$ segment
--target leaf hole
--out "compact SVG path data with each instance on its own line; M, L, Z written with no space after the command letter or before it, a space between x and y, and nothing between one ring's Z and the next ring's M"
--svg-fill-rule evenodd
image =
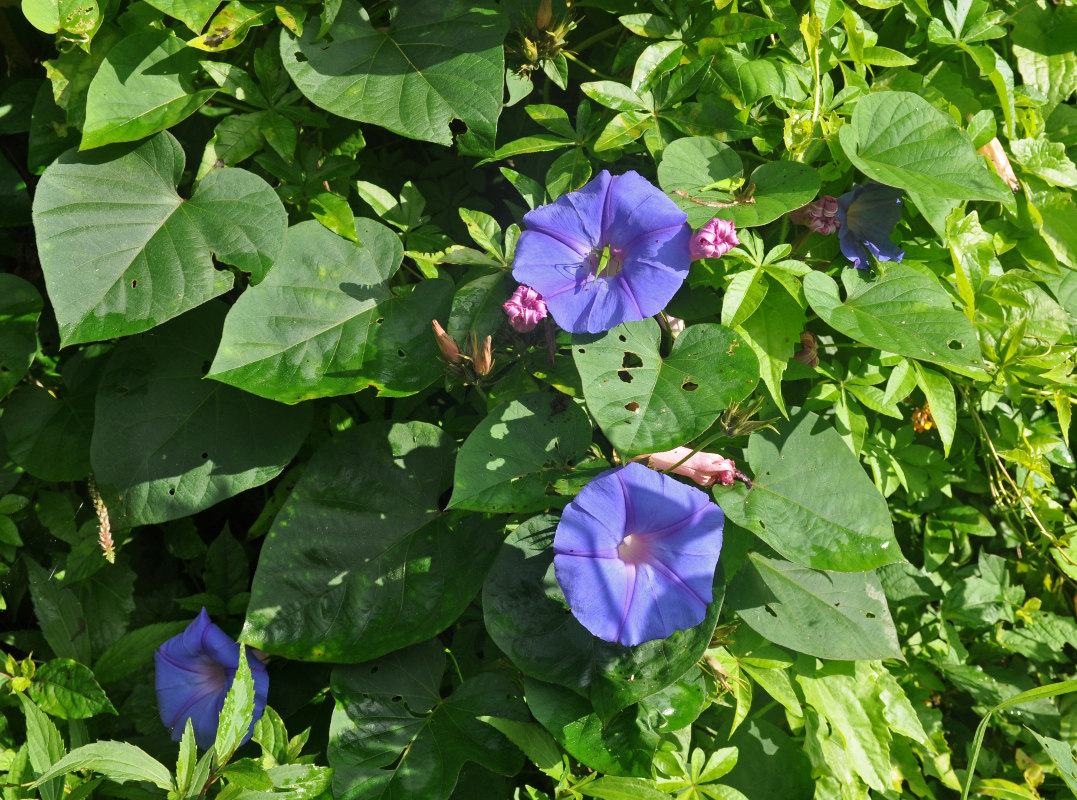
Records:
M764 606L767 613L773 617L777 619L778 615L774 610L769 604Z
M633 412L637 412L640 407L639 402L633 401L624 406L627 411Z
M404 358L405 357L405 353L402 349L398 349L397 352L398 357Z
M682 385L681 389L687 392L691 392L696 390L700 387L697 383L693 382L686 377Z
M208 451L205 451L201 453L201 458L203 459L207 459L208 457Z
M383 317L380 317L375 320L375 324L381 324L385 321Z
M308 61L308 58L302 52L296 52L295 55L295 60L300 63L304 63Z
M173 497L176 493L176 489L174 488L170 488L172 489L169 489L168 494Z
M138 283L137 279L133 279L131 282L131 286L132 288L136 288Z
M872 612L868 611L869 612L865 612L865 617L868 619L872 619L876 618L876 614Z
M403 698L402 697L401 695L396 695L391 698L392 703L393 702L401 702Z
M964 346L963 343L957 340L950 340L947 345L948 349L954 351L958 351L962 350Z
M621 334L618 337L621 342L627 342L627 339L625 335Z
M377 665L373 665L370 670L370 674L375 674L378 672L379 668Z
M578 353L582 354L586 353L586 352L585 348L578 348Z
M622 363L622 367L627 369L643 367L643 361L639 355L629 351L625 351Z
M622 382L627 383L632 383L633 377L628 370L619 370L617 373L618 377Z

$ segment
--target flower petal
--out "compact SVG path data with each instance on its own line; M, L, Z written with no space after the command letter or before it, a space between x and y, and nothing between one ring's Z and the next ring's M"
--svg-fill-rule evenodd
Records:
M563 195L552 203L533 210L524 215L523 220L527 230L541 232L560 241L583 257L599 244L602 230L603 210L607 203L607 194L614 179L607 170L603 170L599 175L579 190ZM520 281L535 286L530 281Z
M606 201L602 223L603 242L622 249L630 247L637 240L652 234L660 240L668 239L687 225L687 215L666 195L635 171L629 171L614 178ZM684 255L687 261L687 249Z
M633 587L636 568L626 564L618 558L582 557L558 553L555 549L554 564L555 576L565 595L573 616L592 634L606 641L617 641L631 600L630 593Z
M706 615L706 601L694 591L687 591L682 583L668 572L651 563L644 563L635 568L635 580L631 599L624 615L617 641L626 646L634 646L643 642L668 636L674 631L688 629L702 622ZM708 587L705 597L709 598L711 594L708 580Z

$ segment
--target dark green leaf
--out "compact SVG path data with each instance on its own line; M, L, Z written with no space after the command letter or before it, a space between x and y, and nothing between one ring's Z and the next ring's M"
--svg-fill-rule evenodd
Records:
M356 2L345 1L333 27L331 43L315 42L318 33L310 26L299 40L287 33L281 36L281 56L296 85L314 104L348 119L377 124L401 135L448 145L453 142L449 124L455 117L492 143L494 127L502 106L504 63L502 43L507 29L507 20L500 11L484 3L455 0L415 0L399 7L387 30L373 28L365 11Z
M446 432L424 422L400 424L373 423L352 429L330 441L314 457L273 525L258 562L243 639L269 652L309 660L353 662L372 658L435 635L456 619L478 590L501 544L500 528L476 514L453 519L439 510L439 498L450 485L455 447Z
M457 686L449 697L443 697L440 689L446 660L442 644L431 639L374 661L333 669L332 689L338 703L332 719L329 761L334 770L334 796L362 800L446 800L452 791L464 762L473 761L498 774L514 775L522 765L521 752L495 729L476 718L494 716L523 722L529 718L516 686L504 677L490 673L480 673Z
M43 307L43 299L32 285L13 275L0 273L0 398L4 397L24 376L32 361L37 348L37 321Z
M44 637L56 656L86 664L90 663L90 640L85 628L87 623L78 599L70 589L61 585L54 575L44 569L28 556L24 556L30 592L36 617Z
M223 324L224 305L213 303L195 310L155 330L119 344L112 355L99 388L91 456L96 478L109 508L113 526L131 526L174 519L194 513L242 491L263 484L283 471L306 437L311 418L311 407L289 408L203 378Z
M94 673L98 680L106 684L118 681L139 670L144 669L151 663L155 649L169 639L179 634L186 628L188 623L182 621L155 623L128 632L115 642L99 657L94 665Z

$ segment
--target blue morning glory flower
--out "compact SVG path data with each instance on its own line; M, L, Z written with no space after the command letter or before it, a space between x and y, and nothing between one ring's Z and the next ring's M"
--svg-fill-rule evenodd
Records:
M723 540L724 514L705 492L633 462L601 474L588 483L566 509L556 530L554 542L554 572L574 616L589 632L602 639L632 646L696 626L705 619L707 605L712 601L712 583Z
M873 181L864 184L854 185L853 189L838 198L836 217L840 221L839 240L841 251L857 269L869 269L873 262L872 257L879 261L901 261L905 253L890 241L890 235L902 215L902 190Z
M617 177L604 170L585 186L523 216L526 227L515 249L513 277L540 293L558 326L573 333L600 333L625 322L644 319L660 312L680 287L688 273L690 263L689 246L692 235L686 216L666 195L633 170Z
M174 741L180 741L188 718L192 720L196 742L199 748L207 750L213 746L223 704L238 669L240 646L210 620L204 607L198 616L184 632L164 642L155 654L156 689L161 720L169 730ZM248 648L247 656L255 688L254 713L250 729L240 744L249 740L253 732L253 725L263 714L266 704L269 680L264 663L251 655Z

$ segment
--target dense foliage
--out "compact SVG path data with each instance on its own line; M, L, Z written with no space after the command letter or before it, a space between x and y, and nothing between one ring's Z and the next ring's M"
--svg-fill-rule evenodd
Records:
M1075 673L1077 553L1071 418L1077 333L1077 8L1068 0L286 0L24 0L0 4L0 609L0 786L4 798L415 798L843 799L910 796L1064 797L1077 790ZM609 615L572 616L553 551L563 509L601 474L626 463L641 486L676 468L685 502L725 519L718 570L691 626L655 640L648 605L628 607L608 634ZM678 252L640 302L609 287L665 247ZM653 219L614 219L593 192L654 199ZM542 269L553 252L589 235L590 255ZM588 288L617 312L566 302ZM652 251L636 251L635 225L655 236ZM700 561L680 564L698 598ZM194 677L190 713L181 694L186 671ZM549 296L549 317L521 276ZM592 208L569 226L562 211Z

